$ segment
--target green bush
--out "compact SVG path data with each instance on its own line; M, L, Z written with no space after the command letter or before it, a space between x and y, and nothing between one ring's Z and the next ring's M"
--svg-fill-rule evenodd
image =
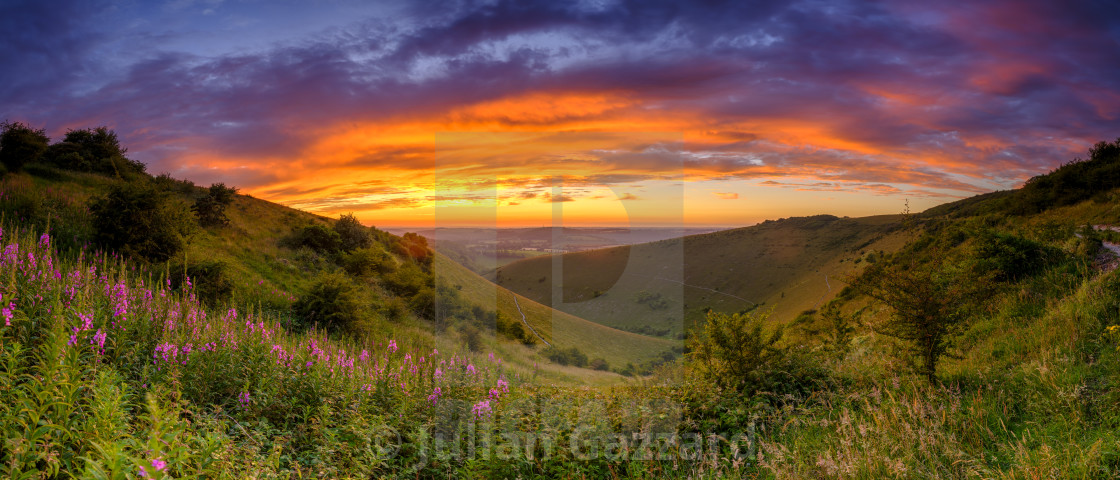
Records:
M551 346L540 352L544 357L558 364L567 366L568 365L580 367L586 367L588 364L588 356L575 347L564 349L555 346Z
M703 328L688 341L691 363L702 376L723 389L746 393L757 391L763 383L764 377L776 369L784 359L785 351L777 345L782 336L782 330L778 329L768 335L764 333L764 324L769 314L755 311L729 315L711 311L707 314Z
M297 249L301 247L306 247L317 252L330 254L338 251L341 244L341 239L337 232L325 226L318 224L312 224L297 229L293 231L292 235L281 241L282 245L292 248Z
M366 307L356 287L348 277L340 273L321 274L310 289L292 305L293 311L300 322L300 327L309 328L314 326L330 331L357 327L365 318Z
M591 369L599 371L609 371L610 369L608 362L602 358L595 358L590 361L589 366Z
M158 190L150 181L123 182L114 185L107 194L94 200L90 206L90 210L96 241L107 248L155 262L161 262L170 259L184 248L186 237L192 233L193 222L185 206L171 200L165 192Z
M0 162L11 172L19 172L25 164L38 161L48 147L49 140L43 129L34 129L27 125L19 122L5 122L0 125Z
M371 245L373 240L369 229L359 223L353 214L340 215L339 219L333 226L334 231L339 235L340 243L340 248L345 252L350 252L359 249L367 248Z
M975 264L981 273L992 273L995 279L1001 281L1015 281L1037 273L1051 263L1059 253L1053 249L1028 239L1005 233L998 232L991 230L982 230L976 239L975 248Z
M105 126L92 129L69 130L62 141L47 148L45 158L51 163L63 169L115 175L119 178L131 179L145 173L146 168L143 163L125 158L126 148L121 147L116 133Z
M233 293L233 285L228 273L228 267L220 261L205 261L188 265L185 271L181 265L172 268L171 276L173 287L180 288L186 283L183 274L190 279L193 291L200 300L205 304L212 307L220 305L230 300Z
M200 225L207 226L221 226L228 225L229 219L225 214L225 210L232 202L237 190L236 188L227 187L222 183L216 183L211 185L207 194L197 199L191 209L197 217Z
M382 276L390 273L396 270L397 266L396 260L387 252L379 247L369 247L355 250L343 255L341 260L343 268L350 274L359 277L369 277Z

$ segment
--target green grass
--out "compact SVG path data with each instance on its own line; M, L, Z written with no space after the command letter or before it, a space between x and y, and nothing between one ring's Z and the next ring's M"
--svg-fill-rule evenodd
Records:
M736 312L761 306L773 310L771 317L777 323L789 323L801 312L829 301L843 286L842 278L862 267L852 262L867 251L891 251L902 245L902 237L892 233L898 224L899 216L882 216L853 219L819 216L768 222L756 226L697 235L672 240L561 255L563 280L553 278L553 257L538 257L517 261L499 269L494 277L498 284L543 304L604 325L632 331L661 332L664 338L679 337L688 326L702 320L706 307L723 312ZM666 300L660 309L636 300L643 291ZM560 298L554 298L553 284L562 285Z
M497 286L476 274L440 255L436 261L437 278L446 280L448 284L458 287L463 296L475 304L496 306L496 310L520 322L524 313L525 319L546 342L562 348L576 347L592 358L603 358L612 366L622 367L628 363L639 364L655 358L663 352L679 346L680 342L653 338L622 331L599 325L551 308ZM564 369L569 373L574 373L580 378L599 381L610 378L620 381L621 377L601 372L583 369ZM530 359L541 364L548 362L535 353Z
M186 256L227 261L240 281L230 304L205 307L187 290L167 288L165 265L145 265L82 247L81 238L40 237L43 228L83 235L83 203L108 183L101 177L63 173L63 180L9 174L0 184L0 208L6 213L0 238L0 456L0 476L7 478L141 478L143 473L156 478L968 478L1120 478L1120 273L1098 271L1091 261L1093 243L1073 234L1084 223L1120 223L1116 192L1024 217L999 213L999 194L912 218L913 231L892 231L893 218L787 220L686 241L684 278L690 283L730 293L732 287L764 289L763 308L780 307L782 292L793 304L782 346L789 357L813 368L766 373L787 381L747 394L722 389L686 361L672 362L641 378L545 364L539 350L498 336L485 336L480 353L471 353L459 342L461 324L445 324L440 335L428 331L440 324L412 316L395 322L380 317L365 335L328 335L294 329L278 293L298 294L324 259L278 246L274 240L294 222L326 220L241 196L230 210L232 227L200 231ZM990 230L1045 245L1044 267L998 283L955 340L954 356L941 359L936 385L908 370L898 341L873 332L890 311L856 294L834 296L812 278L858 272L867 261L942 263L979 278L978 232ZM515 298L532 326L550 341L616 362L640 362L675 346L670 340L623 332L561 312L497 286L439 255L435 270L461 297L519 320ZM656 277L671 241L565 258L565 298L569 304L597 288L632 273ZM854 339L842 355L826 349L818 314L796 314L825 300L858 317ZM622 297L631 316L655 321L656 301L635 302L638 292L659 293L656 282L638 283ZM712 439L717 448L697 457L696 438ZM740 457L733 457L728 438L744 439ZM636 261L631 271L620 269L623 250ZM522 286L549 284L531 272ZM33 203L34 216L7 215ZM378 278L369 283L371 295L383 295ZM641 447L647 437L656 452L646 455Z

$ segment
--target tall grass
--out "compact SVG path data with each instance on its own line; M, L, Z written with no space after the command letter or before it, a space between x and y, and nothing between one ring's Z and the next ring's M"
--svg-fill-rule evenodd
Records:
M365 476L390 469L391 455L372 444L388 432L409 430L447 414L446 410L467 404L483 415L503 402L516 378L508 378L499 359L403 349L391 338L363 345L329 339L319 332L291 335L272 317L231 307L219 310L204 309L189 288L172 291L168 279L112 256L82 249L73 259L58 256L50 235L8 227L0 235L0 291L4 324L0 328L0 431L5 436L0 456L0 474L8 478L69 477L110 478L269 475Z

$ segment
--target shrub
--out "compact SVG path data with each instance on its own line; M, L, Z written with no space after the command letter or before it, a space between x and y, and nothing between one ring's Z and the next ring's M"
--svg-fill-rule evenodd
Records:
M580 367L586 367L588 364L588 356L575 347L564 349L554 346L550 346L541 352L542 355L552 361L561 365L570 365Z
M359 223L353 214L340 215L339 220L334 224L333 229L339 236L341 249L346 252L350 252L355 250L369 247L372 243L372 240L369 229Z
M173 177L166 173L162 173L152 179L159 189L186 195L193 195L196 191L196 186L191 180L180 180Z
M995 279L1001 281L1015 281L1038 272L1047 266L1058 253L1054 250L1031 240L1013 235L989 230L984 230L978 235L975 246L975 264L981 273L992 273Z
M642 291L635 295L635 301L640 304L644 304L653 310L659 310L668 308L669 304L667 300L659 293L651 293L647 291ZM601 292L596 292L597 296Z
M842 360L850 350L850 345L855 332L856 315L843 314L835 303L829 303L820 314L825 324L825 333L824 344L825 350L833 354L836 360Z
M311 224L294 230L291 236L281 242L282 244L291 248L307 247L314 251L321 253L333 253L339 250L341 239L336 231L319 224Z
M185 206L170 200L166 194L147 181L117 183L107 194L94 200L90 206L96 241L108 248L145 259L152 262L161 262L170 259L183 249L186 237L191 233L192 222Z
M472 325L467 325L462 331L462 338L469 351L474 352L480 351L482 346L481 333L479 329Z
M525 329L521 322L510 317L498 311L495 318L496 330L501 334L507 337L521 342L526 345L532 345L536 343L535 337Z
M65 169L115 175L120 178L131 178L144 173L146 168L143 163L125 158L126 148L121 147L115 132L104 126L91 129L69 130L62 141L48 147L45 156L50 163Z
M608 362L602 358L596 358L590 361L589 366L591 369L599 371L609 371L610 369Z
M369 247L360 249L347 253L342 256L342 267L350 274L359 277L369 277L386 275L396 270L397 266L396 261L390 254L379 247Z
M339 272L320 275L309 290L293 304L293 311L300 320L303 328L315 326L331 331L355 327L365 318L364 314L365 306L356 288L349 278Z
M209 306L213 307L221 304L232 298L233 290L233 284L227 272L227 266L219 261L204 261L187 266L185 276L191 280L193 290L199 299ZM172 285L179 289L185 281L181 274L185 273L181 266L173 267L172 274Z
M197 217L200 224L204 226L221 226L228 225L229 221L225 214L226 207L231 204L236 193L237 189L227 187L222 183L216 183L211 185L207 194L197 199L191 209Z
M43 129L34 129L27 125L19 122L5 122L0 125L0 162L11 172L19 172L25 164L38 161L48 147L49 140Z
M762 383L763 378L781 362L785 352L776 345L783 335L780 328L769 335L763 333L763 324L770 314L761 312L745 312L731 315L710 311L701 330L688 341L692 365L707 379L723 389L747 393L755 392Z

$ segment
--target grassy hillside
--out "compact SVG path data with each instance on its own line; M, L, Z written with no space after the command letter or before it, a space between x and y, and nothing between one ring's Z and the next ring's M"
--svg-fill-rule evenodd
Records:
M134 255L161 253L145 239L109 254L92 246L105 238L87 219L98 215L99 200L128 180L38 166L0 180L0 476L7 478L887 478L1119 478L1120 461L1120 258L1110 247L1120 239L1120 141L1094 147L1088 160L1067 165L1019 190L976 197L901 219L796 218L675 245L686 260L690 249L712 270L707 276L687 263L664 263L675 254L672 242L559 258L568 287L549 293L570 303L628 276L638 277L635 315L671 310L674 298L654 290L679 267L680 287L728 297L729 286L773 287L767 278L734 280L734 265L750 256L725 244L754 244L773 263L766 274L785 283L770 298L822 273L853 268L847 288L806 287L815 310L776 322L767 307L709 312L687 340L687 356L672 362L673 342L615 330L555 311L498 287L427 249L418 236L391 236L364 229L376 243L350 251L323 249L342 222L290 214L303 223L288 240L260 248L236 241L243 234L267 243L290 213L240 196L230 206L231 225L196 232L183 260L145 261ZM637 352L650 374L618 385L615 372L533 364L576 341L604 361L618 350ZM194 259L222 259L234 273L228 299L214 282L178 280ZM170 214L203 193L191 185L164 178L149 180L176 194L157 211ZM510 335L517 311L555 349L529 345ZM312 309L357 318L355 328L326 316L305 316Z
M546 305L601 324L665 338L679 338L686 326L702 320L706 309L732 313L755 308L773 309L772 319L786 322L832 298L845 285L840 280L863 266L858 263L899 248L906 237L898 232L899 216L882 216L852 219L824 215L765 222L761 225L644 244L561 255L562 280L553 278L553 257L539 257L517 261L499 269L494 278L499 285Z
M664 352L680 353L682 342L659 339L612 329L548 307L526 297L515 294L504 288L499 287L443 256L437 256L436 263L437 277L460 289L464 297L477 304L497 305L498 311L518 321L526 321L544 342L559 348L576 347L590 358L603 358L609 366L622 367L629 363L637 365L659 358Z
M284 240L308 225L332 226L336 221L243 195L235 195L226 212L229 225L195 228L187 239L185 249L170 260L150 267L181 279L189 266L219 264L220 279L194 278L195 283L218 280L230 290L219 301L253 306L291 318L291 306L307 293L324 273L339 269L340 255L284 245ZM4 213L45 229L50 221L52 231L71 240L62 244L74 247L90 244L93 234L87 204L121 182L102 175L39 167L28 174L9 174L0 183L6 196L0 198ZM564 348L575 348L592 358L602 358L616 370L653 361L672 349L673 343L603 327L522 298L521 308L530 324L549 342ZM401 270L354 278L354 283L363 289L362 302L368 314L361 335L401 335L430 336L431 319L410 305L408 285L399 286ZM441 256L434 268L440 271L428 280L435 301L450 305L462 298L468 303L453 310L498 312L520 325L521 314L509 295L478 294L493 287L491 283ZM510 362L530 371L535 367L557 380L598 383L623 381L620 375L558 365L540 354L545 342L527 347L486 329L494 329L494 320L470 318L481 330L480 347L503 351ZM165 180L163 188L171 194L171 201L185 208L206 190L184 182ZM461 342L466 325L461 320L438 321L438 335ZM468 287L461 296L447 289L436 289L433 280L438 276L448 284ZM382 233L389 247L401 238ZM398 255L394 262L402 266L411 262L407 257Z

